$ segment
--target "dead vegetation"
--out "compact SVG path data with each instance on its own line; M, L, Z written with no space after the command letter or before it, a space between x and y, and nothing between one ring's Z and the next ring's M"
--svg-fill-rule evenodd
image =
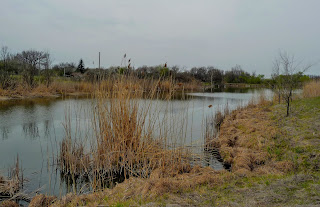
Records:
M29 207L46 207L51 205L57 198L54 196L46 196L42 194L38 194L40 195L36 195L32 200L29 205Z
M6 178L2 176L0 176L0 197L3 198L9 198L13 197L19 190L20 188L20 180L15 177L15 176L12 178Z
M320 81L311 81L304 85L303 90L303 97L307 98L318 97L320 96Z
M234 176L230 173L225 171L216 171L209 167L205 168L196 166L195 167L175 176L169 176L166 172L159 169L153 171L151 174L149 179L135 178L133 177L117 185L112 189L105 189L101 191L86 195L81 195L69 194L60 199L52 204L52 206L58 206L62 207L69 206L84 206L113 205L117 203L125 202L131 199L135 199L127 206L139 205L139 199L146 201L156 199L168 193L182 193L187 189L193 189L199 186L204 185L213 187L214 186L220 185L227 180L231 180ZM40 200L40 202L32 201L32 203L40 203L52 201L52 197L38 196L40 198L36 198L33 200Z
M42 83L37 83L37 85L30 87L22 82L17 83L14 87L10 88L2 89L0 86L0 97L11 98L25 98L40 97L61 96L70 95L77 94L75 95L91 94L98 90L106 88L112 88L113 83L119 79L123 78L124 80L127 76L115 76L113 77L109 77L102 81L88 81L84 80L80 81L76 81L67 79L56 79L49 85ZM138 90L147 91L153 90L156 86L157 90L166 91L174 90L179 91L192 91L201 89L201 84L195 81L184 83L177 82L173 81L170 77L165 78L161 78L161 82L159 79L140 79L131 75L130 80L134 79L135 85L139 87L134 89Z
M270 120L268 112L270 105L249 105L248 107L234 111L228 116L224 120L223 124L221 125L219 139L214 139L213 145L219 148L222 157L225 163L231 165L231 169L234 173L245 176L251 174L262 174L287 172L292 168L292 164L288 161L284 162L276 162L272 160L272 155L268 153L267 149L273 142L277 135L277 132L275 127Z
M116 79L114 84L103 87L95 94L94 99L98 101L92 108L91 112L93 115L89 125L92 130L92 136L86 138L87 141L72 135L72 127L70 124L70 114L66 116L66 124L65 122L66 135L65 139L61 142L58 160L61 172L65 175L71 177L74 183L76 183L77 178L87 178L90 182L90 186L93 191L109 186L115 180L123 180L133 176L134 177L148 178L155 169L165 170L167 174L173 176L182 172L186 172L190 167L189 158L187 149L178 147L171 145L172 131L166 123L169 117L159 118L160 109L147 100L154 99L170 100L174 90L173 83L166 93L159 89L160 80L153 89L148 91L138 90L144 86L130 77ZM177 137L178 140L183 140L183 137Z
M16 162L14 166L10 168L8 175L8 177L5 177L0 175L0 201L3 200L6 206L10 206L10 205L14 206L12 201L11 203L10 200L25 200L29 202L30 198L22 192L23 187L26 180L24 179L21 167L19 163L19 159L18 156ZM0 202L1 206L4 205L4 204Z
M6 200L0 203L2 207L19 207L19 205L14 201Z

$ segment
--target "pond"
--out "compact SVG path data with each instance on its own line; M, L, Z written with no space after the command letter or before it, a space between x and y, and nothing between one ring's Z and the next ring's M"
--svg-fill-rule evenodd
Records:
M21 100L14 100L0 101L0 173L6 176L10 168L18 157L23 169L23 176L29 180L24 187L28 193L36 191L61 196L72 190L72 188L67 181L62 178L58 169L53 163L57 155L59 144L65 135L66 113L74 113L70 120L74 133L80 133L85 128L82 126L89 122L91 116L85 116L77 115L77 111L82 111L84 113L90 113L90 109L94 101L87 98L67 98L48 98ZM263 93L270 97L271 91L267 89L252 89L242 90L239 89L225 92L201 93L187 93L174 99L169 101L169 114L182 114L182 116L187 118L186 123L181 124L178 119L171 121L167 124L174 125L183 125L184 132L176 131L184 134L182 144L191 149L194 154L198 154L203 157L202 164L213 167L218 170L223 169L223 165L212 154L204 152L204 143L205 123L208 116L213 116L218 109L223 110L226 105L232 110L241 105L245 106L249 101ZM157 102L155 106L160 106L168 103L168 101L162 100L149 100L147 101ZM161 109L158 116L163 116Z

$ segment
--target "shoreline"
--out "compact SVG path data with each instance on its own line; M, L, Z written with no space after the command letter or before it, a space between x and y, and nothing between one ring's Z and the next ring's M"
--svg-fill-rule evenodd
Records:
M8 96L0 95L0 101L15 100L33 99L42 98L51 98L70 97L83 97L87 96L92 95L92 92L83 92L79 91L81 92L74 92L58 93L54 93L46 92L37 94L33 94L32 92L28 95L23 95L25 96L19 95L14 96L10 95ZM262 89L267 87L262 86L260 87L235 87L219 88L215 88L216 91L211 92L207 90L205 92L204 90L200 88L194 90L175 89L174 92L183 93L197 92L206 93L216 93L225 92L222 90L231 90L229 89L239 90L244 89L242 90L251 89ZM167 90L163 90L164 93Z
M38 95L22 96L11 97L9 96L0 96L0 101L4 101L19 100L37 99L46 98L53 98L70 97L86 97L92 94L88 92L72 92L74 93L57 94Z

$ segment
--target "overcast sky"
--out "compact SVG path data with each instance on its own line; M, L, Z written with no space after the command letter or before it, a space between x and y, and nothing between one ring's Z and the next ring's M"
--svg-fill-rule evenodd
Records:
M99 50L101 54L101 66L120 65L124 52L132 59L134 66L163 64L167 61L169 66L176 65L187 67L212 65L222 69L226 70L237 64L241 65L244 70L270 75L272 68L272 62L280 50L284 50L296 56L297 60L303 60L306 64L320 62L320 0L156 0L0 0L0 46L8 46L11 52L18 52L32 48L39 50L49 50L56 63L68 61L77 62L82 57L87 67L97 67ZM320 63L308 71L308 73L320 75Z

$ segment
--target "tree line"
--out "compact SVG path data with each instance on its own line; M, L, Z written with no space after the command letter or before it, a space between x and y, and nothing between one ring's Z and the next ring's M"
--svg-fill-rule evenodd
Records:
M151 78L155 79L169 77L173 78L177 82L184 82L197 81L200 83L206 83L209 85L222 85L226 83L264 84L274 87L280 82L278 77L282 77L280 72L274 73L271 79L266 79L264 75L246 72L240 65L233 66L230 70L225 70L219 69L213 66L201 67L194 67L189 70L176 66L168 67L166 63L162 65L154 66L143 66L135 68L131 66L131 59L123 61L121 66L112 66L108 68L100 69L86 68L84 62L81 58L78 64L71 62L64 62L53 65L53 60L49 52L45 51L39 51L31 49L14 54L10 53L7 47L2 47L0 57L0 87L3 89L14 87L17 83L17 79L21 80L29 87L34 87L40 82L44 82L48 87L51 83L53 77L71 77L78 73L83 79L87 79L93 81L102 79L117 74L132 74L141 79L147 78ZM309 78L301 74L300 79L303 77L307 79Z
M36 81L35 77L37 76L42 77L44 82L48 85L52 82L52 76L50 68L51 68L52 60L49 52L43 51L39 51L31 49L32 50L22 51L21 53L13 54L9 52L8 47L2 47L0 55L1 55L0 66L0 85L2 89L6 89L12 87L13 87L17 84L17 80L16 75L20 75L23 82L28 86L33 87L36 85Z

